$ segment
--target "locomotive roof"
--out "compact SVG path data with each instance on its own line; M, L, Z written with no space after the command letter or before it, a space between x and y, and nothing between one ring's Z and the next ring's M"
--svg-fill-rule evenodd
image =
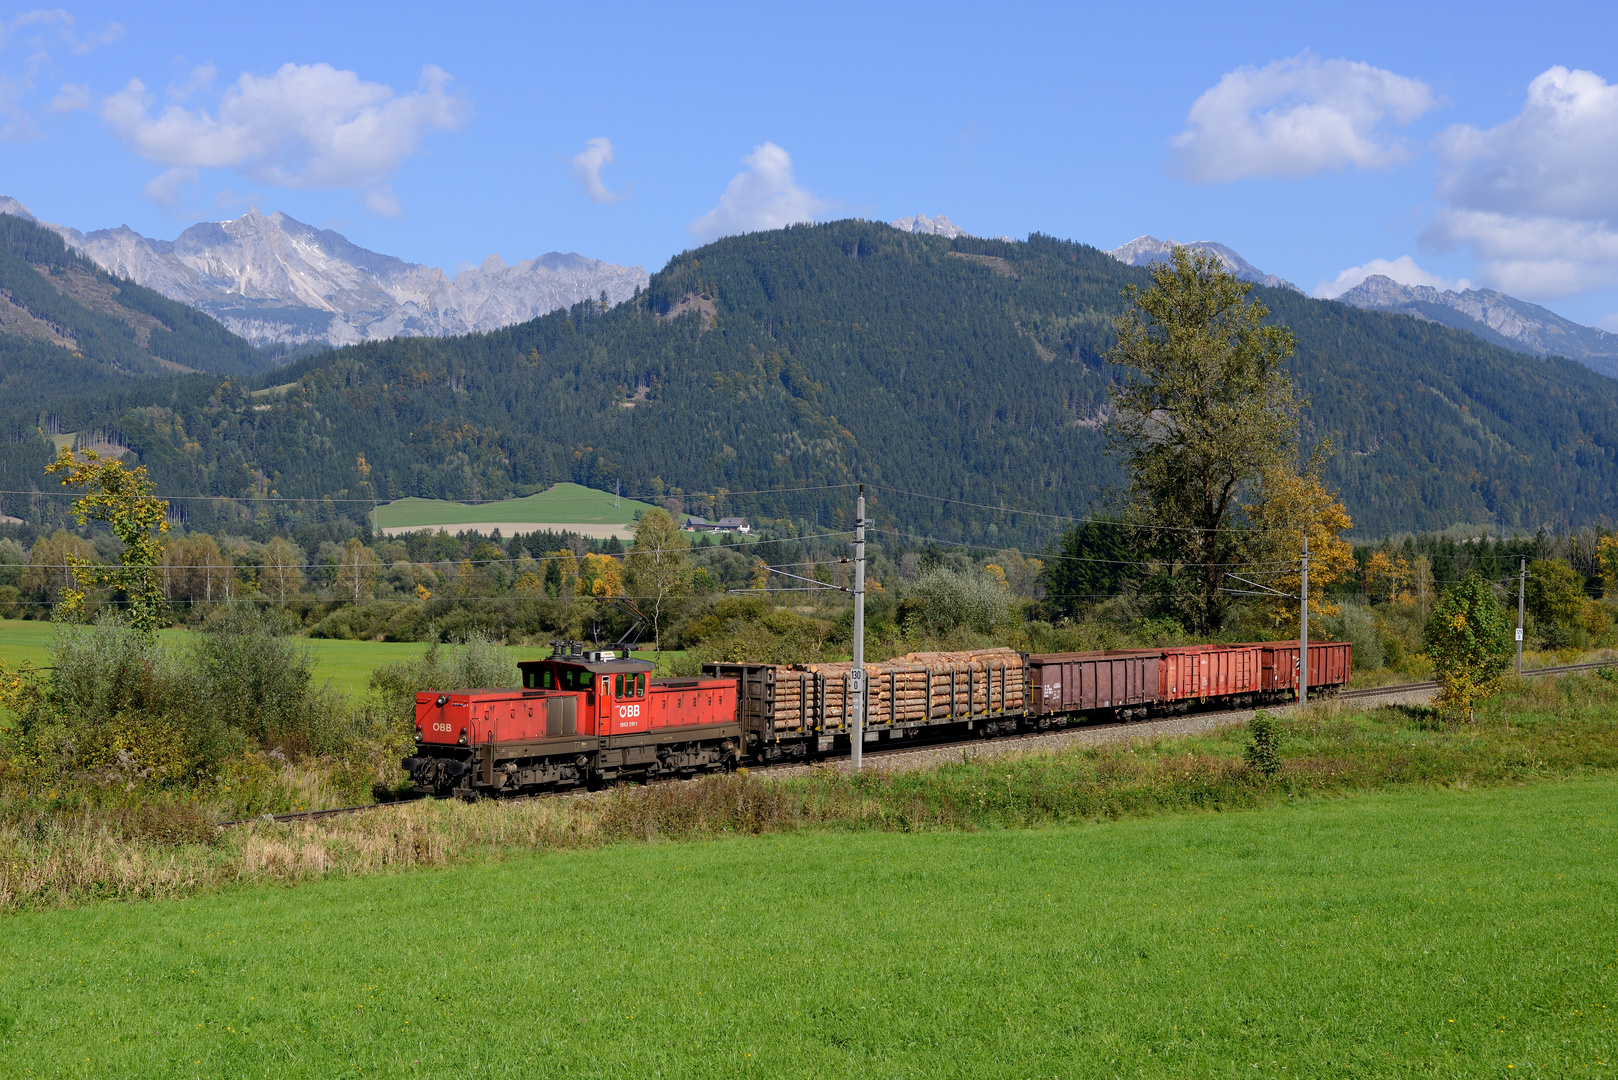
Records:
M656 667L651 662L627 658L617 658L609 660L586 661L578 657L562 656L558 657L554 656L543 660L519 662L518 667L523 670L548 664L555 664L584 669L596 673L651 672Z

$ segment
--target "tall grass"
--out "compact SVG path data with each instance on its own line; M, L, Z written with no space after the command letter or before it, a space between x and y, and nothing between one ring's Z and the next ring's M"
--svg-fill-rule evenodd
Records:
M786 780L748 774L616 789L598 796L509 802L415 802L354 816L213 830L203 808L176 803L167 808L83 807L65 810L11 808L0 814L0 909L178 895L240 882L291 883L615 843L688 841L729 835L834 830L926 831L1025 828L1154 814L1219 812L1410 785L1465 786L1528 782L1618 771L1618 685L1589 674L1520 682L1482 709L1477 725L1446 726L1424 707L1357 710L1327 704L1276 722L1278 767L1270 774L1245 760L1253 735L1245 725L1198 737L977 758L967 749L958 764L909 772L823 770ZM284 762L257 783L318 785L322 773Z

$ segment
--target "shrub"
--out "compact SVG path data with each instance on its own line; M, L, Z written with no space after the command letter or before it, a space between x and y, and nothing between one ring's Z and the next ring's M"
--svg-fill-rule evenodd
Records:
M1510 626L1489 581L1474 573L1444 592L1429 618L1425 634L1426 651L1432 660L1441 689L1436 701L1440 714L1453 719L1464 713L1469 722L1473 717L1475 701L1498 692L1513 656L1514 644Z
M1250 767L1267 778L1272 777L1280 770L1282 760L1280 754L1281 728L1279 722L1267 712L1261 710L1255 714L1249 725L1251 741L1244 751L1244 757Z
M800 663L820 659L824 646L834 633L831 624L776 607L762 597L722 597L705 610L693 614L679 630L679 639L684 646L705 661L744 663Z
M1386 665L1387 659L1383 637L1370 610L1362 605L1350 603L1343 606L1339 621L1343 638L1352 644L1353 666L1355 670L1368 671L1379 669Z
M69 783L110 791L141 787L213 783L256 747L299 754L368 758L380 735L374 718L352 707L336 690L312 685L312 660L281 634L280 616L233 604L213 614L188 649L168 647L109 618L91 626L60 625L49 679L32 676L7 699L19 720L3 737L7 777L28 788Z
M939 566L919 574L910 596L900 604L900 621L932 634L943 635L959 627L987 634L1007 622L1010 615L1010 598L1007 589L980 570L958 571Z
M485 636L473 635L462 646L441 646L435 642L429 645L420 657L379 668L373 672L369 685L370 691L380 697L387 717L408 732L414 723L415 693L429 689L443 691L487 687L515 687L521 685L520 673L503 648Z

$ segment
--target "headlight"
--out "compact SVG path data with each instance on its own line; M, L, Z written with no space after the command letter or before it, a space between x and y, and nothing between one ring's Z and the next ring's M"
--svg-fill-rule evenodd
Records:
M467 730L464 726L459 733L458 745L466 746L468 741Z
M415 728L415 741L419 743L424 740L424 735L421 726L418 724Z

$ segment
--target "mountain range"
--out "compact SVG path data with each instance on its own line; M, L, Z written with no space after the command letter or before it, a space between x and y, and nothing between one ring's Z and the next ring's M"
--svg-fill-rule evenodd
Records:
M952 239L971 235L965 230L951 222L947 216L942 214L930 219L926 215L918 214L913 216L892 221L891 226L904 232L925 235L937 235Z
M643 268L616 265L578 255L553 252L510 265L492 254L483 264L450 277L445 271L360 248L335 231L317 229L281 213L264 215L253 209L237 219L193 225L171 241L150 239L125 226L88 232L40 221L105 270L206 312L249 343L284 347L343 345L402 336L448 336L496 329L604 295L610 304L628 299L649 280ZM0 212L39 221L16 199L0 196Z
M1540 356L1557 355L1577 360L1604 374L1618 378L1618 334L1572 322L1543 307L1492 290L1476 289L1457 291L1405 285L1383 275L1373 275L1335 299L1362 308L1400 313L1463 329L1508 348Z
M57 234L17 216L0 214L0 403L25 412L48 401L163 377L201 372L236 377L262 372L272 366L269 358L203 312L107 272L85 256L68 248ZM33 429L53 426L47 418L12 432L11 437L27 437Z
M414 496L472 501L523 495L563 480L659 502L672 497L706 518L739 513L780 531L846 526L853 495L837 485L864 482L882 527L972 546L1042 548L1067 519L1102 510L1125 481L1103 431L1114 385L1131 374L1106 361L1125 286L1148 284L1148 273L1088 246L1036 234L1021 243L903 232L877 222L848 220L729 237L673 257L635 298L611 308L588 302L481 335L373 341L304 357L251 380L199 374L78 390L51 380L55 399L0 398L0 513L38 518L45 503L5 492L44 486L41 470L54 449L38 430L107 432L145 464L164 493L214 497L182 503L191 527L252 533L350 516L358 526L372 502ZM1336 449L1325 476L1353 516L1357 536L1491 521L1519 529L1610 522L1618 472L1618 382L1561 357L1527 357L1443 324L1258 286L1256 292L1298 340L1290 370L1310 403L1302 427L1307 446L1328 440Z
M1302 292L1297 286L1286 280L1259 270L1227 245L1210 241L1196 241L1183 244L1173 240L1159 240L1148 235L1144 235L1105 253L1129 266L1147 266L1155 263L1172 261L1174 247L1181 246L1214 254L1227 272L1241 280L1272 288L1284 288Z
M1372 275L1334 299L1364 309L1394 312L1464 330L1503 348L1538 356L1560 355L1577 361L1603 374L1618 378L1618 335L1570 321L1541 306L1491 290L1441 291L1428 286L1407 286L1383 275ZM1302 292L1295 284L1258 269L1225 244L1198 240L1182 246L1214 253L1226 270L1239 279L1265 286ZM1141 266L1170 261L1176 242L1142 236L1106 253L1130 266Z

